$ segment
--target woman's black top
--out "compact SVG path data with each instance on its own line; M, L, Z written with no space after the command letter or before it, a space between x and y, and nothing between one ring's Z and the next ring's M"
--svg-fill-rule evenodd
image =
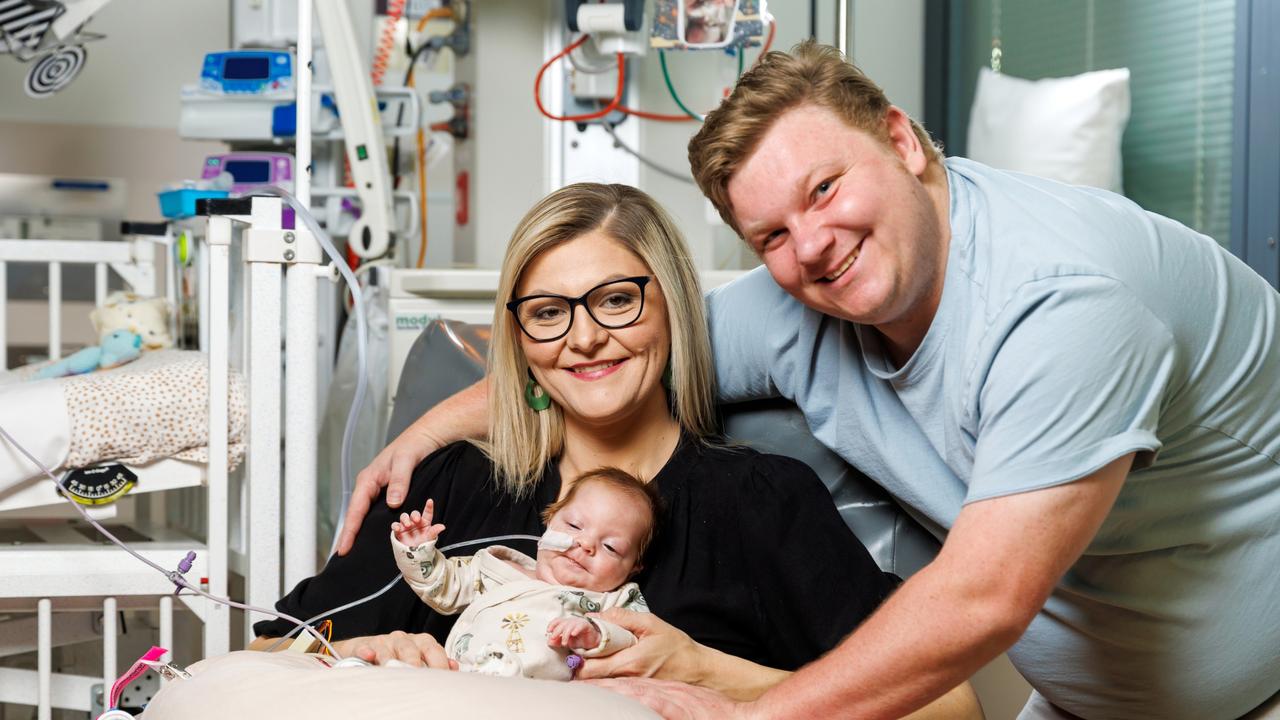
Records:
M884 574L838 515L828 491L811 469L799 461L742 448L712 447L686 436L654 480L667 506L638 580L651 611L706 646L773 668L793 670L832 648L880 604L894 586L894 576ZM461 541L508 534L541 535L545 528L539 514L559 496L561 477L553 464L530 497L516 499L498 487L490 461L470 443L455 443L429 456L416 469L402 510L422 509L428 497L435 499L436 521L446 525L439 542L441 548ZM402 511L387 508L384 494L374 502L347 556L333 556L319 574L301 582L275 607L302 620L373 593L399 576L389 544L390 525ZM401 631L430 633L443 643L456 617L438 615L400 582L381 597L332 616L334 639ZM536 541L509 540L459 548L448 555L469 555L490 544L504 544L534 556ZM254 624L257 635L280 636L292 629L291 622L272 620Z

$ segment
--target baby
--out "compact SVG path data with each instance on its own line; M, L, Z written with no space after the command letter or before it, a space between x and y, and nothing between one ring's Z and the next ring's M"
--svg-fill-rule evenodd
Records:
M446 558L435 546L444 525L433 523L434 503L429 498L422 513L403 514L392 526L392 543L397 563L411 589L426 603L443 614L462 613L445 642L446 655L458 662L460 670L494 675L571 680L576 666L570 656L595 657L610 655L637 642L628 630L587 615L613 607L648 611L637 584L626 581L641 569L640 561L653 536L660 502L656 489L621 470L604 468L582 475L561 499L546 508L542 517L548 528L539 544L536 560L509 548L495 545L468 557Z

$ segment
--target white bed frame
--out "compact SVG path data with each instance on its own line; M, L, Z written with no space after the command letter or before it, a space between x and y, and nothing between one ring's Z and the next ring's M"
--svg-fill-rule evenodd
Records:
M199 517L190 517L191 508L177 508L206 529L207 543L164 528L145 527L151 540L130 545L162 567L175 568L190 549L198 553L188 578L205 580L205 591L226 598L229 567L235 567L246 578L244 602L270 608L281 595L282 582L288 588L316 571L316 420L317 276L327 275L317 244L307 231L281 229L281 200L255 196L244 215L211 215L201 253L201 339L210 364L209 457L207 466L166 459L139 470L139 489L205 485ZM35 612L35 616L0 623L0 656L30 651L32 629L36 636L37 670L0 668L0 702L36 705L39 719L50 719L53 707L90 711L92 686L100 682L108 690L118 674L116 613L127 607L159 610L159 645L173 650L173 584L114 546L97 544L62 523L28 526L41 541L0 547L0 612ZM61 356L62 264L94 264L97 302L105 298L108 268L123 277L136 293L156 294L156 249L166 244L152 238L113 242L0 240L0 348L6 348L6 263L37 262L49 265L49 357ZM249 388L248 449L237 528L230 527L227 390L231 358L242 357ZM87 622L52 620L54 613L102 612L103 671L100 677L52 673L52 647L97 637ZM203 652L184 651L185 660L226 653L230 647L230 609L200 597L183 595L178 598L203 624ZM288 322L286 335L289 381L281 395L282 275L287 275ZM232 303L230 285L233 241L243 262L243 302ZM281 399L287 412L284 505L281 490ZM239 309L245 326L241 345L234 348L230 323L233 306ZM246 623L246 639L251 632L252 617Z
M63 356L63 317L66 309L62 291L63 265L90 265L94 267L94 306L101 307L107 294L109 276L113 273L123 280L128 290L143 296L159 296L160 259L168 258L174 234L167 232L160 236L134 236L123 242L51 240L0 240L0 370L4 369L9 345L6 322L8 302L5 268L10 264L28 265L44 264L48 272L48 327L47 354L51 360ZM79 517L64 502L55 498L45 482L30 482L24 486L6 491L0 498L0 522L14 518ZM203 485L205 477L204 465L169 459L164 459L142 466L130 466L139 476L138 494ZM164 295L174 309L178 304L175 268L171 263L164 274ZM111 505L94 512L96 519L102 520L114 517L117 506ZM176 311L170 325L171 336L177 337ZM52 505L43 511L34 509Z

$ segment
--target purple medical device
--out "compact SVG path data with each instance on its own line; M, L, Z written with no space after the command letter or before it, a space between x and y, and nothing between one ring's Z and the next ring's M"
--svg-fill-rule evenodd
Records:
M262 185L277 185L291 191L293 186L293 170L294 158L291 154L267 152L235 152L219 155L211 155L206 158L202 172L201 179L214 179L224 172L228 173L233 177L232 192L239 193Z

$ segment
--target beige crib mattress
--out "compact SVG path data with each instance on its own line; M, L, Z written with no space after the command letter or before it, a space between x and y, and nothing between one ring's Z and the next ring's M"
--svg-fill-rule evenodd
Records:
M208 460L207 406L209 397L207 356L196 351L164 350L149 352L121 367L57 379L31 380L37 368L32 366L0 374L0 424L45 464L62 468L82 467L107 460L141 464L165 457L201 462ZM229 462L234 468L244 456L247 409L244 377L231 373L228 397ZM32 464L8 446L0 448L0 489L40 474Z

